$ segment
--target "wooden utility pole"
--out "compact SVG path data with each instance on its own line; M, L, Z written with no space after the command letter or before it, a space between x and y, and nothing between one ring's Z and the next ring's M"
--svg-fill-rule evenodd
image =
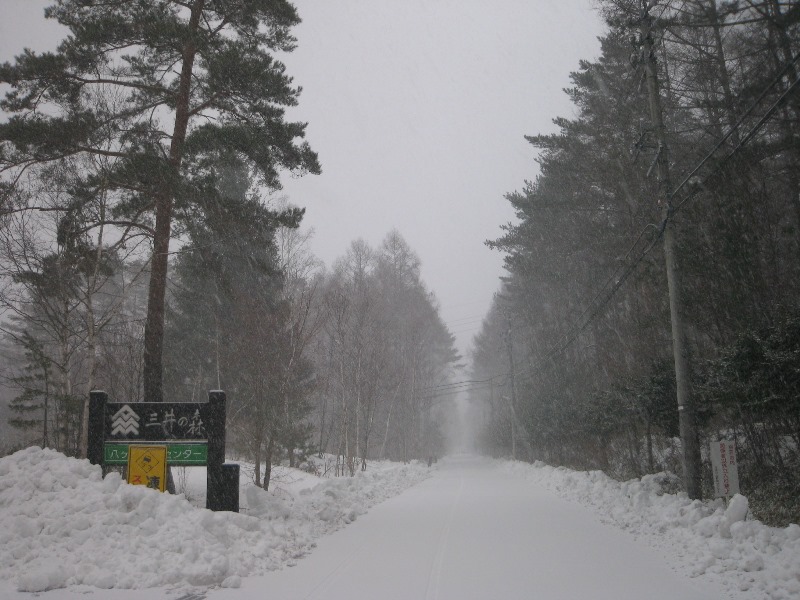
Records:
M509 361L509 380L511 391L511 429L512 459L517 460L516 442L517 432L516 401L515 380L515 367L513 353L511 320L507 315L508 327L506 337L506 342Z
M680 431L683 453L683 470L687 494L693 499L702 499L701 462L699 442L696 426L694 406L691 395L689 367L685 332L682 318L683 314L678 266L676 259L674 224L672 220L673 209L670 193L671 189L668 147L662 111L656 60L653 47L652 30L652 18L649 13L650 0L642 0L642 14L639 24L649 100L649 108L653 129L658 145L656 161L658 181L658 202L662 208L664 249L668 287Z

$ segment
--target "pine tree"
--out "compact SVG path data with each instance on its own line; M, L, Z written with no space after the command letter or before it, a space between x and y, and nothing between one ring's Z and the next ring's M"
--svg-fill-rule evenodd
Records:
M139 228L152 236L153 248L144 351L144 398L153 401L162 400L162 353L168 249L174 220L191 213L215 182L209 167L221 153L234 153L259 175L259 184L280 188L278 169L319 173L316 155L302 139L306 125L284 121L284 107L296 104L300 91L269 52L293 50L295 40L289 30L300 21L293 5L283 0L191 0L179 3L166 0L60 0L44 13L70 29L70 34L53 53L36 54L27 50L13 64L0 65L0 81L12 86L0 107L13 116L0 127L0 168L14 185L21 171L74 156L86 155L109 162L101 174L87 174L83 185L90 191L100 176L118 201L108 223ZM74 203L64 208L80 221L81 203Z
M202 209L187 225L190 244L179 254L176 266L177 281L168 312L165 363L165 388L171 397L185 399L202 397L207 389L221 388L228 392L232 443L255 461L258 475L255 483L260 484L261 461L267 466L263 486L267 487L273 454L304 447L311 432L304 419L311 408L306 398L311 376L310 363L291 346L293 333L288 302L283 293L284 278L279 268L274 233L279 226L298 227L303 211L289 208L281 212L270 211L255 195L248 194L249 174L245 164L231 154L215 165L219 195L209 194L201 200Z
M40 443L43 448L49 447L51 442L49 424L55 394L51 371L51 363L41 343L26 330L20 333L20 345L24 348L25 362L19 374L10 378L10 383L15 387L20 390L20 394L11 400L8 408L18 416L8 420L10 426L26 431L33 431L37 430L41 431Z

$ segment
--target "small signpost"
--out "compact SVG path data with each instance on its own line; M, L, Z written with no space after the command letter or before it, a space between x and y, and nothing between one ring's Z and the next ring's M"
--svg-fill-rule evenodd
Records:
M712 442L710 448L710 454L714 483L715 497L723 497L728 498L739 493L739 485L737 463L735 445L734 441L721 440L716 442Z
M128 468L127 483L134 485L145 485L149 488L156 489L162 492L166 491L167 469L167 446L151 446L135 445L129 447L128 458Z
M207 466L207 509L238 512L239 496L239 465L225 465L225 393L220 391L210 392L208 402L145 402L127 403L109 402L107 393L93 390L90 394L88 459L95 465L128 465L129 483L145 485L164 491L166 484L166 468L170 466Z

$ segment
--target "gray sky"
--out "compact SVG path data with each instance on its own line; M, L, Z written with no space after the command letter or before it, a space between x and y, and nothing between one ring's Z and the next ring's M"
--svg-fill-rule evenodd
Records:
M569 72L577 69L579 59L595 59L603 27L591 0L294 0L303 22L295 31L299 48L282 58L303 93L290 118L309 122L306 136L320 157L323 175L284 180L284 191L292 203L307 208L305 226L316 230L311 249L329 266L359 236L376 247L391 229L397 229L420 256L424 281L441 302L442 316L457 336L459 351L466 352L503 274L501 255L486 248L483 241L500 236L500 225L514 219L504 195L536 176L535 152L522 135L554 131L553 117L572 115L572 108L562 89L569 84ZM9 60L26 46L38 50L53 49L61 36L59 28L41 17L48 0L0 0L0 61Z

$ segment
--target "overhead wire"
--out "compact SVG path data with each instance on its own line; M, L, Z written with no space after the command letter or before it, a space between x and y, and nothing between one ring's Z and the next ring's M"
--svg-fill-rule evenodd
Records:
M573 325L554 348L548 351L532 365L528 374L517 374L518 379L528 380L555 356L563 352L572 345L596 318L662 237L668 223L678 210L695 195L694 191L677 206L668 209L658 229L658 233L636 260L629 264L618 278L619 265L592 298L576 320L581 322ZM800 58L799 52L785 66L745 112L708 153L668 196L668 203L689 182L756 109L777 84L778 85L791 68ZM716 165L714 170L703 179L706 180L719 170L721 166L741 150L758 132L797 87L800 83L800 76L788 86L788 87L726 157ZM628 257L648 229L655 226L649 223L638 236L625 256ZM603 297L603 293L613 280L614 284ZM588 313L588 318L583 319Z
M503 377L507 377L507 374L496 374L485 379L475 380L464 380L456 382L452 382L418 389L419 392L429 392L419 397L424 400L457 395L463 393L489 390L495 386L500 387L505 386L505 382L492 383L497 379Z
M586 307L575 320L580 321L585 315L591 311L589 320L578 328L577 335L573 336L563 347L561 351L570 345L585 328L589 325L601 308L607 304L622 284L628 278L635 268L653 248L663 232L666 222L664 222L659 226L652 223L646 225L610 275L588 303ZM624 266L624 261L628 258L647 231L652 228L659 232L646 249L628 268L624 269L623 274L618 278L618 273ZM600 298L607 287L615 281L609 296L593 309L595 302ZM634 94L637 87L639 78L635 77L629 82L633 84L624 95L628 97ZM600 87L602 92L606 85L601 82ZM572 334L568 332L564 337L569 338Z
M791 60L762 92L746 111L740 117L706 155L669 195L670 201L684 187L691 181L700 170L717 152L725 143L741 126L744 122L755 110L772 90L784 77L800 58L800 51ZM749 141L780 106L800 82L800 77L793 82L789 86L755 125L737 145L716 167L705 179L709 177L738 152ZM686 198L674 209L673 213L683 206L689 198Z
M502 375L495 375L485 379L477 380L465 380L454 382L450 382L442 384L420 388L417 389L420 391L431 390L435 389L452 387L461 385L472 384L481 384L490 382L495 379Z

